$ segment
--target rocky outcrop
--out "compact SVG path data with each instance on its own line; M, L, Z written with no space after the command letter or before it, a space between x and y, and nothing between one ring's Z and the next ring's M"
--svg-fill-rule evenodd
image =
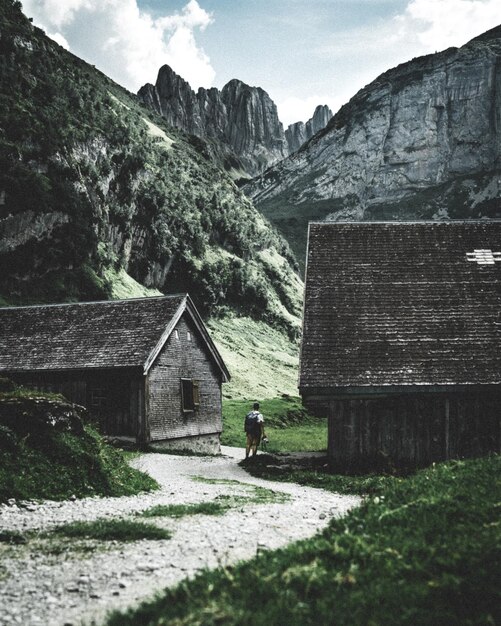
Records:
M32 211L27 211L13 215L11 214L0 220L0 253L7 252L23 245L32 240L42 241L44 239L49 238L55 229L69 221L69 217L61 212L49 212L37 215Z
M276 106L267 93L260 88L250 87L238 80L232 80L221 90L221 99L226 110L226 123L223 127L223 137L239 157L243 160L248 172L252 174L262 171L271 164L284 158L287 154L282 123L279 120Z
M326 127L333 114L330 108L326 105L318 105L315 110L312 118L305 123L299 122L289 125L285 132L289 155L298 150L303 144L314 136L318 132Z
M283 127L279 120L276 106L266 92L261 88L249 86L238 80L232 80L220 91L215 88L207 89L201 88L195 93L188 84L168 66L164 65L160 70L155 85L147 84L140 89L138 96L166 119L169 124L204 139L216 139L229 149L225 156L236 156L237 167L243 168L248 175L253 176L259 173L288 154Z
M139 90L138 95L143 101L165 118L168 123L176 128L180 128L193 135L203 136L202 132L203 126L201 120L200 107L195 94L188 83L173 71L168 65L164 65L159 72L157 81L155 86L148 83Z
M389 219L490 217L501 215L501 27L497 27L458 49L452 48L440 53L415 59L385 73L355 95L330 121L328 125L301 149L244 188L266 214L273 219L274 207L280 206L281 214L300 221L301 216L337 219ZM301 223L302 232L293 234L305 241L307 228Z
M139 90L138 95L142 101L164 117L169 124L204 139L215 139L224 149L212 148L212 156L219 160L222 155L227 170L233 170L237 176L255 176L284 158L326 125L332 114L328 106L319 106L310 120L305 124L297 122L297 129L284 132L282 124L279 119L276 105L264 89L249 86L239 80L232 80L220 91L215 88L207 89L201 88L195 93L188 84L168 66L164 65L160 70L155 85L146 84Z

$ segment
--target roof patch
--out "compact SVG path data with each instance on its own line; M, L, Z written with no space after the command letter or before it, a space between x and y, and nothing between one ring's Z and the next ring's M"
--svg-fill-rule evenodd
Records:
M493 252L489 249L475 249L474 251L466 254L467 261L475 262L480 265L493 265L497 262L501 262L501 252Z

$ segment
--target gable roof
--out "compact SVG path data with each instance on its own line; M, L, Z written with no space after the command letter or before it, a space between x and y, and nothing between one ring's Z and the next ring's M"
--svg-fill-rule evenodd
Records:
M84 303L5 308L0 308L0 371L17 371L103 369L125 367L141 367L146 374L184 312L188 313L202 336L222 375L225 382L230 378L228 371L192 301L185 293L170 296Z
M300 377L300 388L357 388L398 386L501 383L501 221L450 222L310 223Z

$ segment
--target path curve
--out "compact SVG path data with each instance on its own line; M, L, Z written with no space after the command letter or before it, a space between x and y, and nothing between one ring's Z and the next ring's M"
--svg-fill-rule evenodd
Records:
M243 451L236 448L223 448L224 455L217 457L196 457L150 454L136 458L133 465L152 475L161 485L161 491L122 498L86 498L81 500L60 502L47 501L27 507L0 505L0 530L45 530L71 521L131 516L156 504L186 504L213 500L219 495L230 495L245 489L234 483L210 483L194 481L193 476L237 481L291 494L290 500L284 503L246 504L230 510L222 516L194 515L179 519L155 518L154 523L173 532L171 540L114 543L106 549L84 556L76 554L53 555L30 551L30 546L9 547L0 552L0 625L59 626L102 624L108 611L131 607L205 568L213 568L253 558L259 550L279 548L293 541L309 537L326 526L331 517L342 515L361 502L359 497L341 495L288 483L272 482L252 477L236 464Z

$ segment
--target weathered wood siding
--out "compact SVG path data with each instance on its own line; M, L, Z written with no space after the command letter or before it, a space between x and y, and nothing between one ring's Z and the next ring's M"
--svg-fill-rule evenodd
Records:
M501 450L501 392L493 390L481 390L474 392L422 393L397 395L393 396L337 399L333 396L329 400L330 408L328 436L328 453L332 466L341 469L373 469L385 464L412 467L425 466L433 462L456 458L471 457ZM325 410L326 398L309 399L306 403L311 408L316 402Z
M105 434L112 436L137 437L141 438L141 428L144 421L142 417L144 413L144 379L141 372L133 370L94 370L87 371L51 372L23 374L9 374L11 378L20 384L35 389L60 393L70 401L85 406L88 410L90 415L98 419L101 431Z
M221 375L193 323L183 315L149 372L147 383L147 423L149 440L154 441L176 438L191 437L222 432L222 416ZM191 412L184 413L182 409L181 386L181 378L198 380L200 384L200 406ZM187 340L189 332L192 340Z

